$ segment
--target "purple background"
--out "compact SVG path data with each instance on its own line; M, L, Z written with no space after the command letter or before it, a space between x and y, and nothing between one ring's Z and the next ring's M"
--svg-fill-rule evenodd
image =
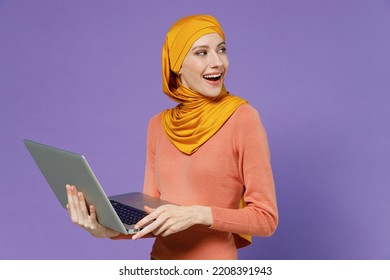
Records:
M260 113L269 136L280 214L280 225L272 238L254 238L253 245L239 251L241 259L390 259L390 53L390 1L356 0L310 1L110 1L0 1L0 259L148 259L152 240L118 241L95 239L71 223L66 211L61 208L21 141L27 138L85 154L101 183L108 194L142 190L143 183L146 131L149 118L173 104L161 91L161 48L166 31L181 16L198 13L210 13L218 18L226 32L230 64L227 86L228 90L247 99Z

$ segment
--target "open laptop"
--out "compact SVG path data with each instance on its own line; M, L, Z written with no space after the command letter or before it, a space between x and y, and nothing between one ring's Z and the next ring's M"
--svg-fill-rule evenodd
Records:
M66 209L68 201L66 191L66 184L75 185L79 191L83 193L89 205L91 204L95 206L97 217L100 224L113 229L124 234L134 234L137 230L134 229L134 225L147 214L142 208L146 205L153 208L170 203L142 193L136 192L112 196L108 197L102 188L84 156L79 154L67 151L25 139L24 143L33 158L62 206Z

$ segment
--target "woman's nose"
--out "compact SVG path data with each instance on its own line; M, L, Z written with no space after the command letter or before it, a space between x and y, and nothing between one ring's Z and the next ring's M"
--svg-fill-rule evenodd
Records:
M219 67L223 65L222 61L218 53L214 52L212 52L210 56L210 60L209 63L211 68Z

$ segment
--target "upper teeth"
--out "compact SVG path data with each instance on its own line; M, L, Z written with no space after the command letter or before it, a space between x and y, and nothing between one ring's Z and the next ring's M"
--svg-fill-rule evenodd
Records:
M206 75L205 74L204 78L217 78L221 76L223 74L219 73L221 74Z

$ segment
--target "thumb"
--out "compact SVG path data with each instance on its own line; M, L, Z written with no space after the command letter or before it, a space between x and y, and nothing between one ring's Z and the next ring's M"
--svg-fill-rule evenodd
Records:
M151 207L145 205L144 208L145 211L149 214L155 211L155 208L151 208Z

